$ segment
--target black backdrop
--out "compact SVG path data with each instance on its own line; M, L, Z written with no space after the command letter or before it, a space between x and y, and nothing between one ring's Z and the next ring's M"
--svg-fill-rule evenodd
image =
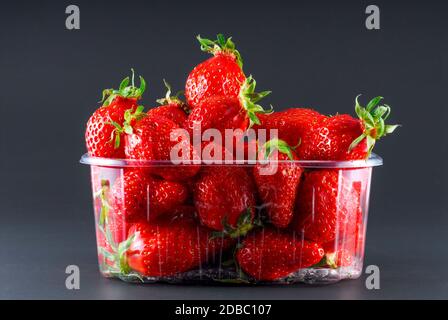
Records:
M278 110L295 106L309 106L325 113L353 113L355 95L363 93L363 101L381 94L392 107L391 121L403 124L395 134L378 143L375 152L384 157L385 165L374 170L367 247L367 262L379 265L388 284L382 293L386 297L447 297L447 284L441 281L443 266L448 260L444 244L447 240L446 163L447 150L446 109L448 29L446 19L448 5L441 1L374 1L381 9L381 30L369 31L364 27L366 1L272 1L268 2L242 1L179 1L75 1L81 11L81 30L65 30L65 8L71 1L18 1L2 3L0 11L0 76L1 138L0 265L0 278L5 284L0 290L0 297L66 297L63 286L64 271L66 264L77 264L88 273L93 282L100 281L96 269L89 173L78 161L85 150L83 136L86 121L96 107L102 88L116 86L132 67L150 83L143 103L151 107L164 92L162 78L166 78L177 89L182 89L186 76L193 66L208 57L200 51L195 38L197 34L211 37L220 32L232 36L245 60L245 72L256 77L259 90L271 89L273 93L264 103L272 103ZM26 281L7 282L13 272L19 272ZM410 282L419 284L419 290L407 289ZM258 297L274 297L267 290ZM220 289L210 289L217 297ZM167 291L166 297L175 297L174 293ZM329 297L342 297L333 291Z

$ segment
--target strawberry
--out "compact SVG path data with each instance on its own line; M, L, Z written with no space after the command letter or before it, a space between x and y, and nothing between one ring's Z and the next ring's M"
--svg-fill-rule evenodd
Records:
M126 263L123 269L127 270L126 264L132 269L145 276L150 277L158 277L174 275L180 273L199 267L203 263L205 263L229 247L232 242L231 240L222 238L211 239L211 232L198 224L194 220L187 217L181 217L174 220L172 219L161 221L156 224L143 223L135 224L129 231L131 243L126 252Z
M322 258L324 254L324 250L316 243L301 239L293 234L267 227L256 231L248 235L243 241L242 245L238 250L236 256L238 264L245 273L258 280L271 281L281 279L302 268L306 268L319 262Z
M98 250L98 257L101 267L109 267L113 265L113 262L107 253L112 252L117 245L127 239L129 229L134 223L145 220L139 216L126 217L119 211L110 204L110 185L108 180L101 180L101 187L95 194L95 205L98 201L99 203L94 212L98 213L97 218L97 226L96 230Z
M199 165L187 164L172 165L172 161L177 159L171 159L172 148L179 147L179 151L177 155L180 160L190 161L196 158L194 149L187 138L181 135L176 141L171 141L171 134L181 129L178 125L171 120L163 116L155 115L149 115L137 122L132 128L130 133L126 135L125 151L127 158L135 160L156 161L168 162L167 164L158 166L154 163L154 167L148 168L152 173L160 176L167 180L174 181L189 179L197 173L199 169Z
M241 90L236 98L232 96L216 95L202 99L192 111L188 118L185 126L191 133L195 127L200 125L202 131L213 128L219 130L224 138L225 129L240 129L244 132L254 124L259 124L258 114L268 113L273 110L264 110L264 108L256 103L271 92L267 91L259 93L255 93L256 82L252 77L248 77L241 86Z
M260 124L253 127L256 129L264 129L268 130L273 129L278 129L278 138L284 141L291 146L295 146L300 144L296 151L301 159L303 158L303 154L300 152L303 147L303 143L299 143L303 140L305 140L305 136L310 133L312 128L317 124L319 119L324 116L314 110L305 108L291 108L286 110L269 114L263 114L259 115ZM276 137L267 137L271 139Z
M360 105L357 96L355 110L359 120L347 115L323 116L310 109L292 109L266 116L260 116L261 128L277 128L279 132L279 138L283 139L292 145L301 142L297 150L298 156L304 160L360 160L368 158L377 140L386 135L392 133L398 125L386 125L385 121L390 113L390 107L386 105L378 105L383 97L377 97L371 100L365 108Z
M259 153L259 159L265 158L271 161L265 164L258 162L254 168L253 173L260 197L267 210L271 223L278 227L283 228L288 226L293 217L297 191L302 173L302 168L295 162L298 158L294 151L285 141L276 139L268 141ZM278 159L276 171L271 173L269 166ZM278 148L278 155L275 160L273 151Z
M230 38L226 39L222 34L217 34L217 40L213 41L208 39L203 39L198 34L197 38L201 46L201 50L213 54L213 57L201 63L194 68L187 78L185 89L185 95L188 105L194 109L199 106L202 100L217 95L233 98L237 98L240 92L240 86L246 79L242 69L242 60L239 52L235 49L235 45Z
M255 196L255 192L253 183L247 171L241 167L231 166L211 166L204 167L197 180L194 187L194 201L198 214L199 218L204 225L214 230L227 232L239 235L244 229L249 228L254 216Z
M296 208L296 216L292 225L294 230L303 234L305 238L320 243L325 243L338 238L343 238L345 235L354 234L356 230L356 223L360 210L361 182L352 180L345 175L343 170L325 169L304 172L304 178L299 187Z
M114 211L125 217L126 222L141 217L151 221L163 214L169 213L177 207L185 202L188 196L188 190L182 183L161 180L150 176L146 170L134 168L136 169L124 169L123 175L118 177L112 187L111 205Z
M125 78L121 83L118 90L110 89L103 90L103 105L95 111L88 121L85 134L86 147L90 156L98 157L117 158L125 158L124 147L120 142L123 137L124 131L121 129L124 125L125 119L129 122L133 122L141 116L143 107L138 108L138 102L146 88L146 84L144 79L140 76L140 88L134 86L134 74L132 69L132 82L129 86L130 81L129 77Z
M345 230L349 232L344 232L335 240L325 243L322 245L325 251L325 256L320 266L328 266L332 268L347 267L355 263L356 257L363 256L364 241L363 240L364 236L363 221L363 217L360 209L357 214L356 220L349 222L352 224Z
M178 98L179 92L176 96L171 96L171 86L164 80L163 80L166 87L167 91L165 98L158 99L157 102L161 105L151 109L146 113L150 116L162 116L176 123L179 127L183 127L184 124L187 118L187 115L189 111L189 107L182 101Z

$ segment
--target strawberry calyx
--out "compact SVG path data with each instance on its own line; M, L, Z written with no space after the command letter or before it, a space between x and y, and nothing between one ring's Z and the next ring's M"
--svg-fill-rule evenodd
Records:
M143 282L143 280L140 275L132 271L132 270L127 262L127 258L126 253L130 247L135 238L135 234L130 235L127 239L117 244L114 240L110 230L107 225L107 217L106 220L106 225L104 229L101 225L98 228L104 235L109 245L110 251L103 247L98 247L99 254L103 255L107 260L111 262L111 265L103 265L111 275L120 277L123 276L131 276L136 278Z
M119 86L118 90L112 88L103 90L102 94L102 98L101 102L103 107L107 107L116 97L120 97L132 99L140 99L144 92L146 88L146 82L142 76L139 76L140 82L140 86L138 87L135 86L135 80L134 69L130 68L132 73L131 78L127 77L122 80Z
M157 99L156 101L161 105L177 105L183 109L186 113L190 113L190 110L186 103L182 101L179 97L183 92L184 91L178 91L173 97L172 92L171 86L164 78L163 80L164 84L167 90L164 98Z
M266 110L260 105L256 103L271 93L270 91L255 92L256 83L255 79L250 75L244 82L241 87L239 94L239 100L241 105L246 111L248 117L250 121L250 128L255 124L262 124L257 116L258 113L265 114L269 114L273 112L273 108L271 105L270 109Z
M129 134L133 133L132 123L140 120L146 116L146 113L142 110L144 110L144 106L140 105L133 112L133 108L127 109L124 114L124 121L122 126L118 123L112 120L106 123L114 126L116 128L112 132L110 141L114 141L114 148L116 149L120 147L121 141L121 135L124 133Z
M288 143L283 140L276 138L275 138L268 141L263 145L264 155L264 160L268 160L272 153L276 150L281 153L287 155L290 160L294 160L294 156L293 155L292 150L294 150L300 145L300 141L297 146L291 147Z
M358 99L360 95L358 95L355 100L355 111L357 115L362 122L363 126L363 133L353 141L349 147L349 152L353 150L359 143L365 139L367 139L367 157L369 156L374 146L376 141L385 136L392 133L399 125L386 125L385 122L390 115L391 109L387 104L378 105L383 98L380 96L374 98L368 103L366 107L363 107L359 104Z
M243 64L242 58L239 52L235 49L235 44L231 39L231 37L227 38L222 34L218 34L216 40L212 40L203 38L199 35L196 37L199 42L201 46L201 50L212 54L216 56L220 54L230 55L230 56L234 57L239 67L242 68Z
M222 221L223 229L222 231L218 231L212 232L211 236L209 240L212 240L217 238L228 237L235 239L241 237L243 237L254 228L262 225L261 221L258 218L254 220L252 217L251 209L247 208L244 213L243 211L238 219L235 227L229 224L227 216L224 217Z

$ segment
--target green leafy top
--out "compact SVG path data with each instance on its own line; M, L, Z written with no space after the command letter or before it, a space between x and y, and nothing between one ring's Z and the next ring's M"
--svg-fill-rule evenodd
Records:
M146 114L144 111L144 106L140 105L133 112L133 108L126 110L124 114L124 121L122 126L118 123L114 121L107 122L107 124L113 125L115 128L112 133L111 141L114 141L114 147L115 149L119 148L121 141L121 135L124 133L129 134L133 134L132 122L140 120L146 116Z
M265 160L266 158L267 160L272 153L276 149L280 152L287 155L290 160L294 160L293 152L291 151L298 147L297 146L293 147L289 146L288 143L283 140L278 139L277 137L266 142L263 147Z
M245 109L250 120L250 127L254 124L260 124L260 120L258 118L256 114L260 113L266 114L274 112L272 106L269 110L265 110L262 106L256 103L271 93L271 91L264 91L259 93L255 92L256 83L255 79L251 76L249 76L242 85L240 90L239 97L240 102L243 108Z
M369 156L375 144L375 142L384 136L393 132L400 125L386 125L385 122L390 115L391 109L387 104L379 105L379 102L384 98L380 96L374 98L368 103L366 107L363 107L359 104L358 99L360 95L358 95L355 100L355 111L359 118L363 122L364 128L364 132L352 142L349 148L349 151L353 150L358 144L366 138L367 140L368 156Z
M222 219L223 231L214 231L209 239L210 240L227 236L233 239L236 238L243 237L250 231L254 228L262 225L261 220L257 217L256 219L252 219L252 212L251 208L247 208L239 217L235 227L229 224L227 216Z
M234 56L240 68L242 68L243 64L242 57L238 51L235 47L235 43L231 40L232 38L230 37L226 39L223 34L218 34L216 40L212 40L203 38L198 34L197 39L201 46L202 51L210 53L214 55L221 53L229 54Z
M187 104L178 97L182 94L183 94L183 91L179 91L173 96L170 94L172 93L171 89L171 85L164 79L163 80L164 84L167 89L167 91L165 96L166 97L155 100L161 105L165 105L172 104L178 105L181 109L182 108L184 112L188 114L191 111Z
M118 96L125 98L131 98L140 99L144 92L146 88L146 82L142 76L139 76L140 82L140 87L135 87L134 71L132 68L131 71L132 72L131 79L127 77L121 81L120 85L118 90L114 89L107 89L103 90L101 103L103 107L107 106ZM131 82L131 85L128 84Z

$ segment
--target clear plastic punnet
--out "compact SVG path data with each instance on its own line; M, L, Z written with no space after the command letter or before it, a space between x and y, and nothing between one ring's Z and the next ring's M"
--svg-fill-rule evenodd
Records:
M343 279L357 279L362 273L372 171L373 167L382 165L382 158L372 153L368 160L342 161L276 161L277 168L288 182L288 174L301 176L293 194L294 204L272 203L262 200L287 192L274 176L271 184L257 185L255 170L273 163L210 163L174 164L169 161L142 161L96 158L85 154L80 162L90 166L99 266L101 275L130 282L273 284L287 284L296 283L323 284L336 282ZM183 170L197 171L195 175L182 181L165 179ZM204 190L209 187L210 177L215 177L215 187L220 199L208 197ZM234 182L234 189L220 189L220 181L225 181L227 186Z

